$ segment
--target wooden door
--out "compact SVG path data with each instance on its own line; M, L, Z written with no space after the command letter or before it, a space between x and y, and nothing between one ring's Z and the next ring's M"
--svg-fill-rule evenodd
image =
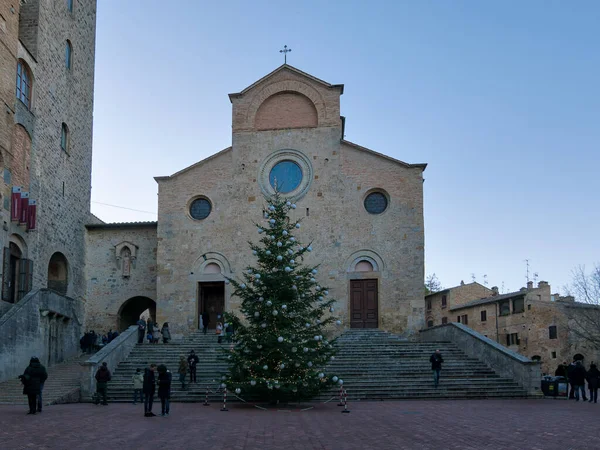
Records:
M378 328L378 281L375 279L370 279L366 280L351 280L350 292L351 312L351 328Z
M200 283L199 322L199 328L202 328L201 315L206 310L209 314L210 319L209 326L210 329L215 329L217 322L223 323L224 301L224 293L225 287L224 282L209 282L205 283ZM217 318L219 314L221 317Z

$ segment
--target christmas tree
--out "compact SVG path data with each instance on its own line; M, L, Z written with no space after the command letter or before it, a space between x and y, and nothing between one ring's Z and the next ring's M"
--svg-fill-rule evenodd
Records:
M264 224L256 224L258 233L262 236L259 244L250 243L251 252L257 259L255 267L247 267L242 280L229 279L235 288L234 295L242 299L241 310L244 320L231 313L226 313L226 321L234 326L234 337L232 347L226 350L229 363L229 373L224 377L222 386L251 399L273 401L307 399L317 395L319 391L336 383L343 383L335 375L327 373L326 365L335 358L333 344L322 336L330 325L341 323L332 315L335 301L329 297L328 289L317 282L318 266L310 267L301 265L305 254L312 251L311 245L303 246L293 235L301 226L300 221L290 219L289 213L297 207L278 194L269 199L270 203L263 211Z

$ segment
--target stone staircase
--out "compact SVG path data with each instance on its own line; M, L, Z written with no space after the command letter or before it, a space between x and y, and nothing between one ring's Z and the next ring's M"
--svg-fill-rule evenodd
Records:
M82 366L80 364L88 359L91 355L84 355L48 368L48 379L46 380L43 392L43 401L45 405L80 402L80 385ZM27 405L27 397L22 394L23 387L19 379L16 378L0 383L0 404L8 404Z
M325 372L330 376L336 375L344 381L349 401L372 400L411 399L520 398L527 397L527 392L511 379L501 377L479 360L468 357L453 344L446 342L409 342L382 330L347 330L337 341L338 355ZM151 363L165 364L173 374L172 402L198 402L204 400L207 386L213 391L217 389L220 378L227 368L224 355L218 350L230 344L219 344L213 332L205 336L196 331L180 342L165 344L139 344L133 349L128 358L113 371L113 379L109 386L110 401L130 402L132 398L132 376L138 367L143 369ZM193 348L200 359L197 371L198 384L191 384L184 392L177 381L177 368L180 353L186 356ZM445 360L439 387L434 389L429 360L430 355L439 347ZM325 401L337 395L337 389L321 394L315 401ZM213 392L208 394L211 402L221 401L221 395ZM236 401L231 394L227 400Z

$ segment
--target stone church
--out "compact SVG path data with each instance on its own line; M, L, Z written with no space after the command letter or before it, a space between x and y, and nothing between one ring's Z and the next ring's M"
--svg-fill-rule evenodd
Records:
M158 222L105 224L98 220L87 226L87 268L86 326L100 330L123 329L136 321L145 309L160 323L169 322L174 337L198 329L200 312L205 308L211 313L213 327L218 313L239 309L240 302L223 276L240 277L245 267L255 262L247 241L258 241L255 222L260 221L265 200L277 188L297 205L294 219L302 219L303 225L296 237L302 242L311 242L314 249L307 264L320 264L319 280L337 301L337 309L345 327L380 328L409 336L423 327L424 234L423 203L423 172L427 164L409 164L344 139L345 119L340 114L340 99L345 86L326 82L285 64L238 93L228 94L232 105L232 145L195 164L169 176L158 176Z

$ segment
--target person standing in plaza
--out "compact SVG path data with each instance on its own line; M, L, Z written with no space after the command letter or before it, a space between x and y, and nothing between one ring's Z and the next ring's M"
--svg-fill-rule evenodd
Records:
M26 414L36 414L36 406L39 406L37 412L42 412L41 405L36 404L37 397L41 394L41 386L47 379L48 375L46 370L37 357L32 357L28 366L25 370L23 374L19 376L23 385L23 394L28 396L29 412Z
M163 325L161 332L162 334L163 343L166 344L168 343L171 338L171 336L168 322L165 322Z
M190 373L190 383L196 383L196 375L197 365L199 361L199 359L197 355L195 353L192 349L187 359L188 364Z
M143 393L142 393L144 378L144 374L142 373L140 368L137 368L135 373L132 378L134 395L133 396L133 405L137 404L137 399L139 394L140 402L144 401Z
M570 392L568 398L571 399L575 399L575 387L573 379L573 372L576 366L576 362L573 360L567 367L567 377L570 389Z
M589 402L597 403L598 393L598 389L600 382L600 372L597 367L594 363L592 363L588 372L587 373L587 377L589 393L590 397Z
M585 390L585 382L587 373L581 361L577 361L574 368L571 373L575 392L575 400L579 402L579 394L581 390L583 402L587 400Z
M152 364L147 368L145 370L143 380L144 407L145 414L143 415L146 417L153 417L156 415L152 413L152 409L155 392L156 380L155 375L156 365Z
M442 357L441 353L439 349L437 349L434 354L432 354L430 358L431 366L433 372L434 384L435 388L437 388L439 383L440 373L442 368L442 364L444 361Z
M203 330L203 334L206 335L210 321L210 317L209 313L205 310L202 314L201 318L202 320Z
M138 344L143 344L143 341L145 336L146 322L142 319L141 318L137 321L138 329Z
M102 396L102 405L108 405L107 400L107 390L108 382L111 381L111 373L107 366L107 362L103 362L98 370L95 375L95 377L97 384L96 388L97 396L95 402L96 406L99 402Z
M184 355L180 355L179 365L178 370L179 377L179 381L181 384L182 391L183 390L185 389L185 379L187 375L189 367Z
M157 367L158 375L158 396L161 402L161 417L169 416L170 408L170 395L171 391L172 375L165 365L162 364Z

